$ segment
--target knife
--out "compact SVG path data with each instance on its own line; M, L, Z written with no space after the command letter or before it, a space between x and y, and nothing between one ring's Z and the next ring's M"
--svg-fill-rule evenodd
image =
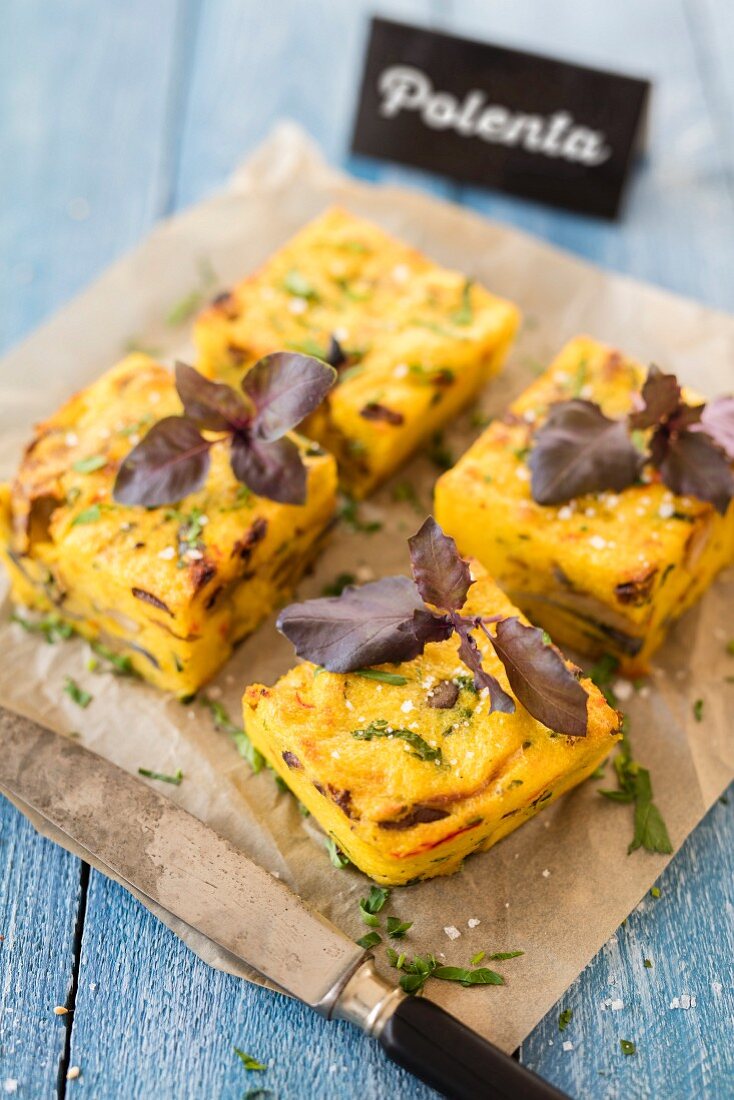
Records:
M251 966L276 985L326 1017L348 1020L379 1041L390 1058L452 1100L564 1100L565 1095L526 1069L424 997L411 997L376 973L372 956L306 904L283 883L260 867L206 825L123 770L71 740L0 707L0 792L37 812L123 882Z

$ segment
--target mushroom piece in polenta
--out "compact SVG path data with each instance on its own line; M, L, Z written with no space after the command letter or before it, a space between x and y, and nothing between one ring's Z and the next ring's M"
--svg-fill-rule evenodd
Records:
M445 269L372 223L340 209L331 209L307 225L255 273L215 300L200 316L194 330L199 369L209 377L237 382L259 357L277 348L289 348L326 359L338 369L338 382L302 430L336 455L343 487L360 498L393 473L409 456L453 417L500 368L520 320L517 308L459 272Z
M180 364L176 376L144 355L131 355L38 426L12 485L0 487L0 554L11 578L14 603L54 615L82 635L127 658L129 666L156 685L185 697L216 674L235 644L286 598L314 555L335 508L336 468L332 457L288 429L303 417L304 387L285 387L287 408L274 399L273 382L292 372L307 380L307 412L333 381L333 370L318 361L298 356L272 357L254 373L250 396L213 384Z
M410 542L415 580L396 576L345 591L340 597L314 600L285 609L278 624L308 661L292 668L272 689L255 683L244 695L244 723L252 741L342 852L377 883L399 885L457 871L467 854L486 849L592 773L620 737L620 717L590 680L581 678L542 632L530 626L478 565L470 567L431 519Z

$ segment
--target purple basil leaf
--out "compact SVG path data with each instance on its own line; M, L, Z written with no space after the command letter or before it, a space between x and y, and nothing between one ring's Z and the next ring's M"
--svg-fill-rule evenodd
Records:
M469 670L473 673L475 686L480 690L487 688L489 693L490 703L490 712L499 711L512 714L515 710L515 704L513 700L504 690L497 679L485 670L482 665L482 656L476 641L471 633L472 624L456 616L454 624L455 628L460 638L460 644L458 652L459 657Z
M406 577L394 576L366 584L359 588L349 587L338 597L326 597L291 605L282 611L277 621L277 627L294 645L298 655L324 667L330 671L343 673L388 662L398 663L411 660L422 652L427 640L440 640L451 635L451 624L443 617L432 615L434 637L426 639L428 623L423 622L421 631L416 630L415 615L428 615L414 583Z
M655 365L649 367L649 371L641 392L645 407L629 416L629 424L634 429L646 429L667 420L676 412L681 402L681 390L675 375L662 373Z
M150 507L176 503L187 495L200 489L205 482L209 467L211 442L204 439L193 421L185 417L170 416L154 424L143 439L126 457L119 468L113 490L113 498L120 503Z
M178 361L175 370L176 388L187 415L202 428L214 431L230 431L244 426L249 421L249 412L239 393L228 385L210 381L193 368Z
M245 433L236 433L232 439L230 461L235 477L246 485L256 494L277 502L298 505L305 504L307 493L307 471L297 446L291 439L285 438L270 442L255 438Z
M583 687L566 666L558 650L543 641L543 632L537 628L524 625L515 616L497 622L495 636L489 635L495 650L505 668L510 685L517 698L531 715L549 729L570 736L580 737L587 735L587 695Z
M408 540L412 569L417 587L425 602L446 610L457 611L463 607L472 580L468 564L459 554L454 539L444 533L433 517L429 516L417 533Z
M271 441L278 439L295 427L319 405L338 377L334 368L316 358L296 353L277 352L260 359L245 376L241 386L252 402L255 410L253 429L262 440Z
M734 493L734 478L728 459L705 432L686 431L672 436L668 441L665 453L660 456L659 467L662 479L666 486L678 495L690 495L713 504L720 513L724 514Z
M734 396L721 396L706 404L702 411L700 421L692 430L705 432L726 454L730 460L734 461Z
M595 403L578 398L552 405L547 420L535 434L535 441L529 460L532 476L531 485L533 500L544 505L560 504L584 494L611 489L619 491L634 483L639 471L641 458L629 437L626 422L608 419Z

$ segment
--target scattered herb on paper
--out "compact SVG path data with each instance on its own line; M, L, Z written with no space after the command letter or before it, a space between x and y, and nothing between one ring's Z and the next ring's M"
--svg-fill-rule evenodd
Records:
M377 931L373 931L368 933L356 940L357 944L366 950L368 950L382 942L382 935Z
M525 952L521 950L515 950L517 951L496 952L489 955L488 958L495 961L503 961L523 956Z
M487 968L470 969L450 966L439 966L432 970L432 977L442 980L457 982L466 987L481 985L492 985L496 986L505 984L504 979L499 973Z
M87 691L80 687L74 679L67 675L64 680L64 685L63 690L72 700L75 703L84 709L91 703L93 696Z
M216 729L230 736L239 754L249 765L252 771L256 774L261 771L265 763L265 758L252 743L244 728L238 726L232 722L226 709L222 703L206 694L199 695L199 701L212 715Z
M249 1071L265 1071L268 1067L256 1059L239 1048L235 1046L233 1049L238 1058L240 1059L243 1064L245 1069Z
M144 777L155 780L168 783L176 786L180 786L184 776L183 772L179 768L174 775L170 775L139 767L138 774Z
M37 633L43 635L47 643L54 644L59 641L67 640L75 634L75 630L71 624L63 620L57 614L50 614L39 619L28 619L13 611L11 615L11 620L19 625L28 633Z
M331 864L338 869L344 869L350 865L351 861L341 850L337 845L333 838L330 837L325 840L325 846L329 856Z
M403 939L413 924L411 921L402 921L397 917L387 916L387 934L392 939Z
M617 790L600 790L599 794L613 801L634 804L634 829L633 838L628 848L628 854L643 846L647 851L667 854L672 852L672 846L665 823L659 810L652 800L652 786L649 771L638 764L632 759L629 740L625 732L613 762L618 784Z
M694 702L692 710L695 721L701 722L703 718L704 703L703 699L699 698Z
M361 518L359 505L356 500L346 494L340 497L337 515L352 533L373 534L381 530L383 526L382 522L377 520L366 521Z

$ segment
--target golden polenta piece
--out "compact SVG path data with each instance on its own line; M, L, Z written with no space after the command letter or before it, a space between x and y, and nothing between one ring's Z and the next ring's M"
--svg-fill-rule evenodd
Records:
M579 397L596 401L608 417L619 418L632 411L633 395L639 394L645 375L639 364L585 336L569 342L547 370L511 406L506 416L493 422L454 467L437 481L434 514L445 531L454 537L462 554L477 556L514 602L559 643L595 658L606 652L618 658L623 674L635 676L647 673L651 656L661 644L671 623L701 597L720 569L734 557L734 505L722 517L711 504L670 492L653 469L645 471L642 481L617 493L610 491L584 495L560 506L537 504L531 497L528 455L535 430L553 403Z
M458 870L467 854L490 847L545 806L589 776L619 739L619 717L589 679L581 682L588 696L588 736L572 739L546 728L517 703L515 713L489 712L489 698L475 690L471 674L458 658L455 638L427 645L422 656L399 665L381 666L387 683L374 678L378 672L333 674L306 662L293 668L271 688L255 683L244 694L244 723L251 740L335 842L357 867L379 884L402 885ZM464 615L518 615L517 610L477 564ZM477 635L483 666L512 695L504 668L486 639Z
M191 694L216 673L236 643L287 598L315 552L335 508L336 470L334 459L296 435L308 470L308 494L304 506L285 505L255 496L231 474L226 443L212 448L210 472L202 489L187 496L177 506L149 508L119 504L111 496L116 473L123 458L157 420L182 413L172 374L144 355L131 355L86 389L75 395L53 416L38 426L12 486L0 486L0 553L12 581L12 600L31 609L57 614L82 635L130 658L133 667L153 684L181 695Z
M334 336L346 356L338 365L339 380L322 405L301 428L336 456L343 485L353 494L361 497L394 472L410 455L474 396L486 380L498 371L519 324L518 309L457 272L444 269L369 222L339 209L331 209L301 230L256 273L219 298L199 317L194 330L201 373L234 384L262 356L278 347L326 358Z

